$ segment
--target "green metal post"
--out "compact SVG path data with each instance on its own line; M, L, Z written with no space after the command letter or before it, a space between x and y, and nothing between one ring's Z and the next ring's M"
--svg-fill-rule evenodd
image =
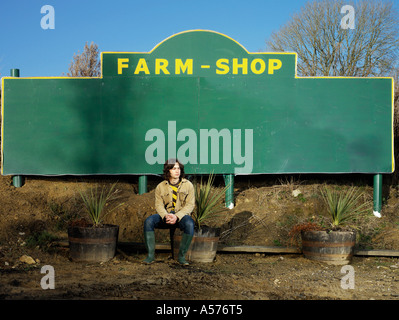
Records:
M147 193L147 176L145 175L141 176L139 176L139 182L138 180L139 187L138 185L139 189L139 193L140 195L146 193Z
M24 176L13 176L13 185L16 187L22 187L24 184ZM18 69L11 69L10 72L10 76L13 77L19 77L20 75L20 70Z
M10 72L10 76L13 77L20 77L20 70L18 69L11 69Z
M25 177L20 175L16 175L18 176L13 176L12 178L13 186L17 188L18 188L23 186L25 181Z
M234 175L230 174L226 174L222 176L224 176L225 186L229 186L228 187L225 193L225 203L227 208L232 209L234 206Z
M373 197L373 204L374 202L373 209L374 216L381 217L382 199L382 175L377 173L374 177Z

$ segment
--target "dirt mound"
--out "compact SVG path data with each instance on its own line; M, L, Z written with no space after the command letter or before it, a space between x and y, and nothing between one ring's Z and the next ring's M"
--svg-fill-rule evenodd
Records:
M280 299L399 299L399 266L397 259L355 257L352 264L356 272L356 286L354 290L343 290L340 281L342 274L338 266L327 266L304 258L300 255L230 254L218 254L215 262L208 264L194 264L184 268L168 259L169 253L157 252L157 262L149 267L139 263L146 257L144 252L118 252L115 258L106 263L96 264L75 263L69 260L68 246L55 245L54 239L66 240L66 229L68 221L84 215L79 190L85 190L95 183L103 184L113 183L114 179L106 177L85 178L73 177L27 177L24 186L20 188L13 187L11 177L0 176L0 299L216 299L259 300ZM221 243L227 245L290 246L289 230L302 219L312 219L324 214L324 208L319 193L320 183L303 180L272 180L268 178L249 179L237 177L234 190L235 208L227 209L210 224L221 227ZM154 213L154 188L161 178L153 177L149 178L148 193L138 196L137 179L129 177L119 181L117 185L122 206L108 215L104 222L118 224L120 228L119 242L143 242L142 228L145 218ZM382 218L376 218L371 215L360 223L358 245L368 249L382 249L399 250L399 191L391 186L385 194ZM56 290L44 290L40 287L41 265L50 265L56 269ZM157 230L157 242L168 242L169 234L167 230ZM368 198L372 200L372 186L362 185Z
M320 187L318 183L296 180L274 181L274 184L265 179L264 183L258 179L252 183L247 177L241 180L237 177L234 190L235 204L234 209L226 209L209 224L222 227L221 241L225 244L234 245L288 245L290 240L288 235L293 225L304 219L311 219L323 215L325 210L319 194ZM79 192L87 190L94 184L109 184L114 182L113 178L105 177L88 178L76 177L27 177L24 186L20 188L13 187L11 177L0 176L0 218L2 222L0 229L0 239L4 240L22 233L28 235L45 230L65 238L67 222L85 214ZM120 225L120 241L143 242L142 228L145 218L154 213L154 189L160 178L152 177L149 181L147 194L139 195L136 181L131 178L119 181L117 185L122 206L107 215L105 222ZM360 225L360 243L365 246L376 248L399 249L398 233L399 215L399 192L394 188L390 188L383 210L383 217L379 219L371 215ZM157 233L157 242L168 242L168 231ZM367 195L372 200L372 187L366 185L362 187Z

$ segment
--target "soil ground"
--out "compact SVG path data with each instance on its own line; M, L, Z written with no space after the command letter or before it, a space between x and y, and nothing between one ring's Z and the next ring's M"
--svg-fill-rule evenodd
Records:
M69 247L59 243L67 241L66 228L68 222L83 213L78 190L85 190L95 183L111 183L107 177L86 178L66 177L27 177L24 186L20 188L13 187L11 177L1 176L0 184L0 300L82 300L89 299L112 300L266 300L399 300L399 259L394 257L354 256L349 272L339 266L330 265L305 259L302 254L218 253L214 263L192 263L184 268L169 258L170 254L164 251L157 252L157 261L150 265L144 265L140 262L145 258L145 253L128 246L120 247L114 259L103 263L80 263L69 260ZM318 194L321 180L311 180L307 177L267 177L236 177L234 189L235 206L232 210L227 209L211 223L222 228L221 243L225 245L292 246L289 233L294 225L304 219L316 219L323 214L323 205ZM143 242L142 227L144 219L154 212L154 188L161 178L149 177L148 193L138 196L137 177L127 177L119 180L120 200L124 204L109 214L105 222L120 225L119 242ZM399 250L399 192L395 186L384 187L382 218L375 218L372 214L359 222L358 247L368 249ZM354 182L365 192L365 200L372 200L372 176L349 176L350 181L334 177L334 181L327 182L343 188ZM55 289L43 289L41 283L47 272L41 272L44 265L54 267ZM168 242L168 233L160 230L157 234L157 242ZM354 271L354 287L345 279ZM23 260L22 256L28 256L34 260ZM221 186L224 181L217 181Z

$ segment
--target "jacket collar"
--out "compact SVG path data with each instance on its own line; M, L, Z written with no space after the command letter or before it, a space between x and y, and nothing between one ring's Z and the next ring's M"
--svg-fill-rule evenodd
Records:
M164 180L163 182L165 185L169 185L169 181L168 180ZM182 185L184 183L188 180L185 178L183 178L181 182Z

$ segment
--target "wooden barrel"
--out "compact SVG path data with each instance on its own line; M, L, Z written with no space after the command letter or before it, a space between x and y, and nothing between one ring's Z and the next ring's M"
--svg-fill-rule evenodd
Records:
M302 234L302 250L305 257L309 259L329 263L329 264L344 265L350 263L353 256L354 248L356 240L356 231L334 231L330 232L324 231L304 231Z
M219 240L220 232L220 228L213 228L205 226L198 230L196 229L189 249L186 255L186 259L193 262L206 263L213 262L216 256L217 248ZM174 235L174 256L177 260L180 243L182 236L180 235Z
M74 226L68 228L68 235L70 252L70 256L73 261L90 262L104 262L112 259L115 255L119 229L119 227L114 225L104 225L100 227L91 227Z

